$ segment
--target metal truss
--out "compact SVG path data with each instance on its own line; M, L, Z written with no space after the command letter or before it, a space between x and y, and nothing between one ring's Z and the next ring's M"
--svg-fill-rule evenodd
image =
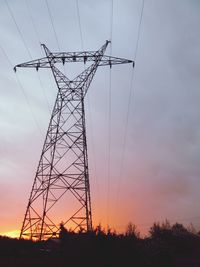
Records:
M62 222L65 227L70 228L75 231L90 231L92 228L92 217L89 178L85 119L84 98L87 91L97 69L100 66L112 65L130 63L134 63L133 61L104 55L106 49L109 41L107 41L98 51L86 52L72 52L52 53L43 43L42 45L45 51L46 57L17 65L14 68L15 72L17 67L26 67L38 69L41 68L50 68L58 88L58 92L48 128L46 136L34 181L24 218L21 230L20 238L28 238L38 240L43 240L53 236L58 237L60 229L59 226L60 221L55 217L55 211L59 209L59 205L55 205L59 202L68 194L73 198L71 200L64 202L65 212ZM55 65L57 63L70 63L72 62L92 62L92 64L73 80L69 80ZM75 204L72 211L70 207L71 201Z

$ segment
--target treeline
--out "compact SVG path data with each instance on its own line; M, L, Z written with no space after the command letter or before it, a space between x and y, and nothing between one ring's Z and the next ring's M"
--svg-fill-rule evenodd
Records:
M82 231L78 233L65 229L63 225L60 226L60 235L59 239L51 239L41 242L34 242L26 240L22 240L12 239L4 237L0 237L0 266L11 266L16 267L20 266L24 267L41 266L45 267L52 266L92 266L96 267L109 266L116 266L157 267L187 267L200 266L200 233L196 232L192 226L185 228L182 224L176 223L171 225L167 220L163 223L156 223L149 229L149 237L141 238L139 232L134 224L129 223L126 230L123 234L119 234L115 231L110 229L105 230L100 225L87 234Z

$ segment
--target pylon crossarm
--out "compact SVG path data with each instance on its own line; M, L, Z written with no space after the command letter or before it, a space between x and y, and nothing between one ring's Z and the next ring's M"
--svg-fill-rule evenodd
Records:
M108 66L112 67L112 65L122 64L133 63L133 68L134 66L134 61L126 59L102 55L98 57L98 60L89 67L73 80L73 82L81 81L80 82L80 86L82 82L83 96L83 97L85 96L93 78L98 66L103 66L110 65Z
M96 61L99 55L98 53L97 55L97 51L87 51L83 52L70 52L56 53L52 53L52 59L57 63L63 63L61 64L76 62L85 62L83 63L94 61L92 62Z
M43 47L44 47L47 57L42 58L35 60L30 61L20 64L16 65L14 68L15 72L18 67L25 67L34 68L37 70L40 68L49 68L53 65L57 63L62 63L62 64L74 62L91 62L98 63L98 66L104 66L108 65L111 67L112 65L121 64L133 63L134 66L134 61L126 59L108 56L104 55L107 46L109 42L108 41L97 51L73 52L53 53L52 54L44 44Z
M51 53L46 51L47 47L45 45L45 50L46 54L51 60L54 63L61 63L64 65L65 63L80 62L85 62L83 63L90 62L95 62L99 61L99 58L101 58L105 52L107 46L109 42L110 41L106 41L106 42L99 50L95 51L91 51L75 52L64 52L58 53L60 52L55 53Z
M35 60L30 61L23 63L19 64L14 67L14 71L16 72L17 68L22 67L35 68L37 70L40 68L50 68L50 66L49 61L47 57L43 58L42 58Z
M82 62L86 63L86 61L93 61L93 62L97 61L98 57L103 55L109 42L110 41L106 41L106 42L99 50L95 51L90 51L72 52L58 52L54 53L50 52L46 46L45 45L41 45L44 47L46 55L51 58L54 62L55 63L62 63L64 64L66 62Z
M104 56L102 57L102 54L97 54L97 52L73 52L69 53L53 53L51 57L47 58L43 58L31 61L17 65L14 68L15 72L18 67L23 67L34 68L37 70L40 68L50 68L50 62L54 64L57 63L62 63L62 64L74 62L85 62L83 63L90 62L95 62L99 61L100 56L101 58L101 59L99 63L99 66L104 66L108 65L110 66L120 64L134 63L134 61L126 59L108 56Z
M112 65L122 64L133 63L133 68L134 66L134 61L122 58L120 58L109 56L104 55L101 59L100 64L99 62L99 66L103 66L110 65L108 66L112 67Z

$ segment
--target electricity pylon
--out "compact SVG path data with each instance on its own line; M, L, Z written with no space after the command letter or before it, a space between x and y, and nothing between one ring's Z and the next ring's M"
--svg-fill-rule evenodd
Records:
M91 82L98 67L107 65L111 66L117 64L134 63L133 61L104 55L106 49L109 42L108 40L98 51L76 52L59 52L53 53L42 43L46 57L20 64L15 66L14 71L18 67L34 68L37 70L40 68L50 68L58 88L58 92L48 128L37 170L25 214L21 230L20 238L27 238L39 240L43 240L53 236L58 236L60 230L59 226L60 220L58 223L53 212L60 207L56 204L64 198L68 194L73 198L65 201L66 213L62 220L64 226L70 228L75 231L79 230L84 231L90 231L92 228L92 220L90 190L89 180L87 147L85 117L84 98ZM82 73L72 80L68 79L55 65L57 63L70 63L72 62L93 62ZM70 209L72 204L73 210Z

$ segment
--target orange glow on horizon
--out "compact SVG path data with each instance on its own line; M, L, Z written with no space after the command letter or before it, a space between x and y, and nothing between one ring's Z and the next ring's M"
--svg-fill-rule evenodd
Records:
M5 236L13 238L19 238L20 232L20 230L15 230L7 232L3 233L0 233L1 236Z

